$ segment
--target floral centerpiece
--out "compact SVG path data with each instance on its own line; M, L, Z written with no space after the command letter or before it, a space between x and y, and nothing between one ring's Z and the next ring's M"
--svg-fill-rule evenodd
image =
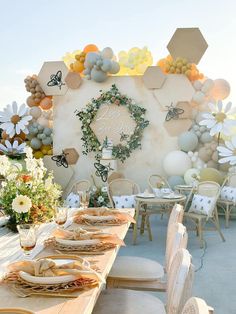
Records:
M110 205L108 196L107 191L107 187L103 186L104 187L93 187L90 193L90 201L89 206L92 207L109 207Z
M53 175L51 172L47 174L47 169L44 167L42 159L35 159L32 154L32 149L29 147L25 148L26 155L25 162L25 168L19 163L12 164L7 156L0 156L0 173L4 178L0 192L0 206L9 217L8 226L11 229L16 231L16 225L20 223L42 223L48 221L53 218L54 212L54 208L58 205L61 194L61 187L53 182Z

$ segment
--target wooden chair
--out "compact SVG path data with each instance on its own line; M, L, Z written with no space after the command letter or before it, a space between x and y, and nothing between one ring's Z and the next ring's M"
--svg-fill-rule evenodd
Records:
M150 189L151 189L151 193L152 192L154 188L158 188L158 184L162 183L165 185L162 187L167 188L171 189L171 188L168 182L165 178L160 175L156 174L154 174L150 176L148 180L148 184Z
M215 227L214 230L218 231L219 234L223 242L225 239L221 231L219 221L217 209L217 201L220 194L220 186L218 183L211 181L206 181L198 183L197 187L192 190L185 205L185 210L192 198L193 192L194 190L196 194L198 194L203 196L214 197L215 197L215 204L214 209L211 216L209 217L206 215L190 212L185 212L183 217L189 219L195 223L197 232L197 236L199 236L200 246L202 248L204 247L204 243L203 234L204 227L208 221L211 221Z
M178 249L187 247L187 235L186 228L181 223L183 216L183 208L179 205L175 205L171 213L168 225L167 232L166 254L165 261L165 268L159 263L150 259L132 256L118 256L115 261L107 279L107 288L122 288L149 291L164 291L166 288L166 281L164 275L166 270L168 277L168 271L174 256Z
M75 193L78 193L78 191L87 191L91 188L91 184L89 180L81 180L76 182L75 182L72 187L70 191L71 194L71 192Z
M225 200L218 199L217 205L218 203L219 207L223 209L224 211L226 225L227 229L229 226L229 222L231 214L232 208L236 206L235 205L234 202ZM231 173L233 174L229 174L225 180L222 186L222 188L225 186L236 187L236 173Z
M182 249L177 252L172 263L167 286L167 301L166 308L162 301L155 296L144 292L124 289L107 289L100 296L94 309L93 314L108 314L112 313L121 314L135 314L139 313L152 314L156 313L161 314L180 314L184 305L191 295L191 291L194 272L191 262L191 256L187 250Z
M186 303L181 314L213 314L214 312L213 308L209 307L203 299L195 297L191 297Z
M124 175L122 173L118 172L112 172L108 177L107 183L109 184L113 181L117 179L124 179Z

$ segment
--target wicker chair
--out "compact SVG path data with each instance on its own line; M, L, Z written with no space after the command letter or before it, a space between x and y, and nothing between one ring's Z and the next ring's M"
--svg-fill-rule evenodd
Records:
M227 228L229 227L229 222L231 214L232 208L236 206L235 205L234 202L230 201L229 201L218 199L218 200L217 204L220 205L218 206L224 210L225 219L225 223ZM222 188L225 186L236 187L236 173L232 173L231 175L230 173L224 182L222 186Z
M191 297L186 303L181 314L213 314L214 312L213 308L209 307L204 300L196 297Z
M162 301L155 296L144 292L124 289L108 289L101 294L94 309L93 314L108 314L112 313L133 314L139 313L152 314L156 313L161 314L180 314L184 305L191 295L191 290L193 279L193 273L194 275L193 267L191 263L191 256L187 250L182 249L177 252L172 263L167 286L167 301L166 308Z
M124 175L122 173L118 172L112 172L108 177L107 183L109 184L113 181L119 179L124 179Z
M82 180L75 182L72 187L70 191L71 194L71 192L75 193L78 193L78 191L87 191L91 188L91 184L90 181L86 180Z
M189 195L188 199L185 205L185 210L191 200L193 193L194 190L196 194L199 194L203 196L214 197L215 197L215 205L211 218L206 215L190 212L185 212L183 217L191 220L196 224L197 236L199 236L200 246L202 248L204 247L204 243L203 234L204 227L207 222L207 221L211 221L215 227L214 230L218 231L219 234L223 242L225 239L221 231L219 221L217 209L217 206L216 206L218 198L220 194L220 186L218 183L211 181L205 181L199 183L196 188L193 189Z
M179 205L175 205L171 213L168 225L167 232L166 254L165 263L165 268L157 262L150 259L132 256L118 256L115 261L107 279L107 288L122 288L140 290L164 291L166 288L166 281L164 277L164 272L166 271L168 276L169 269L174 256L178 249L187 247L187 235L186 228L181 223L183 216L183 208Z

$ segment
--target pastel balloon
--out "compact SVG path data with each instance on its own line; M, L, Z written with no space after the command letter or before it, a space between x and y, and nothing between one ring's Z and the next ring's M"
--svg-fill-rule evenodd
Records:
M194 85L195 90L201 90L202 86L202 85L201 81L196 80L196 81L193 82L193 87Z
M99 58L98 54L94 52L90 52L86 55L85 64L84 62L85 67L90 66L94 66L98 60Z
M168 183L169 183L172 189L174 189L176 185L184 185L185 183L185 182L182 176L170 176L168 179Z
M112 63L111 60L107 59L104 59L102 63L101 70L105 72L109 72L110 71L112 67Z
M29 96L26 101L26 102L29 107L37 106L40 104L35 102L33 97L31 96Z
M210 92L210 96L214 98L216 100L222 100L228 97L230 93L230 85L226 80L222 79L217 79L215 80L214 81L214 85Z
M50 137L45 137L42 141L43 145L50 145L52 142L52 138Z
M200 181L213 181L219 183L221 185L223 182L224 178L222 174L216 169L212 168L205 168L200 171Z
M107 47L103 49L101 53L102 56L107 59L112 59L112 58L114 54L113 55L113 50L109 47Z
M42 131L43 129L49 127L49 120L41 116L41 117L37 119L37 123L38 122L40 126L38 128L42 127L41 128Z
M48 110L52 108L53 102L52 104L52 99L50 97L47 97L43 98L40 102L40 107L44 110Z
M83 50L85 53L93 52L97 52L98 51L98 47L94 44L89 44L85 46Z
M38 119L41 115L42 111L41 111L40 107L35 106L30 109L29 113L33 118Z
M210 79L207 79L203 84L203 85L201 89L202 92L206 94L207 93L212 89L214 85L214 81Z
M46 136L48 136L52 134L52 129L50 128L45 128L43 132Z
M91 72L91 79L97 82L102 82L106 80L107 78L107 74L104 72L100 70L97 70L93 68Z
M187 185L192 185L192 183L196 181L198 176L199 176L200 170L195 168L191 168L187 170L184 175L184 180Z
M201 91L196 91L195 94L194 94L192 99L195 103L200 104L204 102L205 98L205 94Z
M208 162L211 158L210 154L209 154L207 149L205 147L201 147L198 152L200 154L198 154L199 156L204 162Z
M42 147L42 143L38 138L34 137L36 138L32 138L30 142L30 146L35 150L40 149L41 145Z
M38 151L34 152L34 157L37 159L43 158L44 156L44 155L41 151Z
M191 168L191 160L190 158L185 152L181 151L172 151L167 154L163 161L163 167L168 176L172 176L176 175L179 176L183 176L187 170Z
M207 130L206 132L202 133L200 137L200 142L204 144L204 143L208 143L212 141L213 139L213 138Z
M114 61L112 61L112 65L110 71L108 71L112 74L115 74L119 72L120 68L120 67L119 63L118 63Z
M188 131L181 134L178 139L178 142L180 149L186 152L190 151L194 151L196 148L198 144L198 137L195 135L196 134L190 131Z

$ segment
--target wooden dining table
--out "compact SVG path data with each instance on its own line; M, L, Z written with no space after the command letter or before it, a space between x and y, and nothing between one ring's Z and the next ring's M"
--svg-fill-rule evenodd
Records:
M27 309L33 311L34 313L47 314L74 314L72 313L81 314L87 314L91 313L101 292L105 287L105 282L96 287L86 291L82 291L78 292L78 296L74 298L62 297L50 297L34 295L27 297L20 297L13 293L8 286L4 284L0 285L0 308L10 308L14 307ZM80 256L91 262L91 267L95 265L98 270L100 274L105 280L108 275L116 258L120 246L117 247L101 254L86 255ZM117 234L119 238L124 239L129 228L130 223L126 223L119 226L103 226L97 227L107 232ZM48 248L44 248L35 258L44 257L59 254ZM134 209L125 209L124 211L129 213L133 218L134 214ZM75 225L71 224L70 229ZM19 243L15 244L19 246ZM1 235L0 240L1 242ZM0 256L1 258L1 251Z

